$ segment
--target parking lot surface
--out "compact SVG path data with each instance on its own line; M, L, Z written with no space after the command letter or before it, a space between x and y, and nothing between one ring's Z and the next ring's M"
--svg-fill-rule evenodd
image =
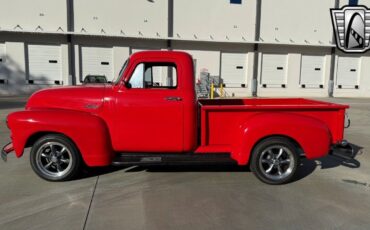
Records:
M225 166L169 166L116 168L112 167L84 170L80 177L74 181L56 183L44 181L34 174L29 164L29 150L18 160L13 154L8 156L8 163L0 162L0 229L159 229L276 229L370 229L370 99L327 99L323 100L350 104L351 127L345 130L345 138L355 146L359 154L354 162L344 162L334 157L330 156L314 161L303 160L299 172L299 177L292 183L279 186L266 185L257 180L247 167ZM0 98L0 146L9 142L9 133L4 123L7 113L21 109L25 102L25 98Z

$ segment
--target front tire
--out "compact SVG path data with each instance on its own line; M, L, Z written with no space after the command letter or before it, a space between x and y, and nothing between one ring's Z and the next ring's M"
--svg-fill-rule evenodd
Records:
M42 137L36 141L31 150L30 155L30 160L31 166L34 172L40 177L46 180L51 181L64 181L69 180L76 176L79 171L81 164L81 158L78 150L74 143L69 139L63 135L55 134L50 134Z
M264 140L257 144L253 150L252 154L251 163L251 169L258 179L265 183L275 185L284 184L290 182L294 177L298 167L299 163L299 148L293 143L289 139L281 137L272 137Z

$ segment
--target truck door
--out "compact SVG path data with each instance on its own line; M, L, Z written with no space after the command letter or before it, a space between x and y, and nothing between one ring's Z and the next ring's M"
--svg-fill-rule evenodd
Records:
M178 71L175 63L167 62L141 62L136 65L131 75L123 88L117 91L116 104L116 111L121 117L117 118L113 143L115 148L120 151L129 152L183 152L183 109L182 92L177 80Z

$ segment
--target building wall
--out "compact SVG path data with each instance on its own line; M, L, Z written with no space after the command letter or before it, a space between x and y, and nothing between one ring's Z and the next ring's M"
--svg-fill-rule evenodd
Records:
M105 34L126 35L145 37L167 37L168 19L167 21L168 2L167 0L143 1L145 0L137 1L107 0L103 1L99 0L79 0L74 2L74 19L75 25L74 27L76 32Z
M194 40L201 39L227 41L253 41L255 32L256 4L256 0L243 1L242 4L230 4L230 1L220 0L205 1L191 0L176 0L174 3L174 37Z
M97 65L103 63L111 68L110 74L112 79L117 76L124 62L130 54L138 50L152 49L167 50L182 50L190 53L196 61L195 78L199 79L201 71L208 71L210 75L229 80L225 71L226 56L236 55L240 60L238 81L226 85L225 89L228 94L238 97L252 96L256 89L258 96L267 97L328 97L333 83L333 97L370 97L370 57L368 53L355 55L344 54L334 47L333 32L329 10L335 7L337 0L298 0L294 1L282 0L242 0L240 4L232 4L227 0L142 0L138 1L122 0L79 0L53 1L37 0L33 1L17 0L10 1L0 0L2 4L0 11L0 53L4 60L0 65L0 95L28 94L40 88L57 86L51 82L47 84L30 83L29 56L29 45L54 45L60 48L61 80L63 85L80 84L86 74L86 46L97 50L102 47L109 57L107 62L99 59L101 54L97 51ZM318 57L322 62L321 67L309 66L322 73L322 84L312 85L302 83L306 66L307 58ZM347 75L342 71L351 71L352 67L344 66L346 62L341 57L357 58L356 77L352 85L341 85L342 78ZM269 67L266 61L269 55L275 55L285 60L283 68L273 64ZM279 78L279 71L275 68L281 68L285 74L278 84L274 83L274 73ZM348 5L348 0L338 0L338 7ZM370 6L370 0L358 0L359 4ZM274 84L265 84L268 78ZM8 79L1 81L4 75ZM353 77L353 72L347 74Z
M37 83L31 84L27 81L32 77L29 68L28 54L27 49L28 45L55 45L60 47L61 75L61 80L65 86L71 84L71 80L69 77L69 68L68 45L64 36L52 35L41 35L43 36L26 34L22 36L11 33L2 33L1 37L4 39L5 49L5 53L3 56L4 64L0 71L7 73L7 82L4 84L0 84L0 95L10 95L29 94L39 89L56 86L53 84L41 84Z
M271 46L264 46L259 48L258 56L259 54L258 73L258 95L267 97L274 96L278 95L284 97L324 97L328 96L328 92L330 73L331 54L329 48L324 49L320 48L285 47ZM272 85L272 86L267 85L266 88L263 87L262 80L263 77L262 70L264 62L262 56L264 54L279 54L286 55L287 62L285 67L286 69L285 84L285 88L278 85L276 86ZM301 71L301 65L302 55L316 55L323 56L324 60L323 77L323 88L311 87L302 88L300 83Z
M332 44L332 27L329 9L335 7L335 0L328 0L324 1L320 0L293 0L295 1L287 0L262 0L261 25L261 32L260 36L262 40L274 42L300 43L313 44Z
M28 1L22 0L1 0L0 15L0 26L1 30L30 31L36 31L40 32L47 31L60 32L67 31L67 6L66 1L59 1L37 0Z
M358 0L358 5L364 5L368 7L369 9L370 5L370 0ZM341 7L347 5L348 5L349 1L347 0L339 0L339 6Z

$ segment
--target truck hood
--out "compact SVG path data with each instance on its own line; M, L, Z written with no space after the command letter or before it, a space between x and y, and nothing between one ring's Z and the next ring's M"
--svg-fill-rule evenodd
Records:
M91 112L96 112L102 107L105 89L109 84L96 84L94 85L90 85L76 86L53 88L45 89L35 92L29 99L26 106L26 109L44 108L53 109L62 109L82 111Z

